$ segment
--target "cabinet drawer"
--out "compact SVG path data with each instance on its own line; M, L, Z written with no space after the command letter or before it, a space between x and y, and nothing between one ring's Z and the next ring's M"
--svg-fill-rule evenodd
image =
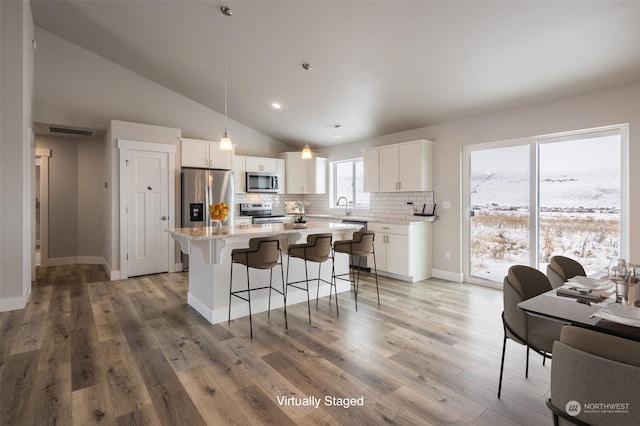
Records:
M404 235L409 235L409 225L394 224L376 223L370 223L368 225L368 229L378 233L390 233Z

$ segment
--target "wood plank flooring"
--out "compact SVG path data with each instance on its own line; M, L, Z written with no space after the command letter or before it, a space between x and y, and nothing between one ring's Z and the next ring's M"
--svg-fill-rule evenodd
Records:
M73 266L41 268L26 309L0 313L0 425L68 425L93 424L116 425L378 425L472 424L481 425L551 425L551 417L544 403L549 394L550 361L543 368L540 356L532 355L528 380L524 378L525 347L508 341L502 399L496 398L502 342L502 293L497 290L433 279L412 284L385 278L380 279L381 307L376 304L375 286L368 279L360 287L358 311L354 307L353 294L340 294L340 317L326 297L312 305L312 325L308 324L306 303L288 307L289 331L285 331L282 309L254 315L254 340L250 339L248 318L211 326L186 304L187 274L179 273L154 275L110 282L99 266ZM327 404L335 396L337 403L360 398L363 406ZM311 397L320 399L319 407L302 404Z

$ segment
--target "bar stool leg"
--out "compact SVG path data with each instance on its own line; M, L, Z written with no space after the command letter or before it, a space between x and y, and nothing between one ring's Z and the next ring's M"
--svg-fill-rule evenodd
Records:
M287 331L288 329L287 313L286 308L286 283L284 279L284 270L282 262L283 260L282 251L280 251L280 263L281 269L282 287L282 291L284 306L285 328Z
M337 279L335 273L335 251L333 251L332 262L332 273L330 291L330 298L329 302L331 303L331 292L332 288L335 292L336 298L336 313L338 318L339 316L338 304L337 283Z
M270 311L271 299L272 285L272 281L273 269L271 269L270 272L270 283L269 287L268 306L268 317L270 317Z
M228 322L228 326L230 323L231 304L232 296L232 285L233 281L232 276L233 278L233 267L234 263L232 258L231 264L230 277L230 283L229 288L230 286L229 295L229 309Z
M376 286L377 296L378 304L380 307L380 301L379 290L378 279L377 268L375 252L375 248L372 248L372 251L374 263L374 270L375 274Z
M308 308L309 324L311 324L310 304L309 291L309 285L308 270L306 256L306 248L305 251L305 257L304 261L305 265L305 270L306 286L307 300L308 304Z
M253 336L252 331L252 321L251 302L251 298L250 293L251 295L250 287L249 266L246 267L247 275L247 290L248 288L247 296L249 307L249 312L250 332L250 338L252 339ZM248 264L248 259L247 261L247 266Z
M316 302L316 308L318 305L319 291L320 281L321 269L322 263L320 262L318 262L319 266L317 283L317 287Z

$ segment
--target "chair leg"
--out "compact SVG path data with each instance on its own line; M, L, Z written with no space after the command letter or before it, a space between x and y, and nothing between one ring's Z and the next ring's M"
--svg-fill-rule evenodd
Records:
M253 336L252 331L252 322L251 303L251 299L250 295L251 293L250 288L250 284L249 267L247 266L246 270L247 272L247 290L248 288L247 296L249 307L249 312L250 332L250 338L252 339ZM248 265L248 260L247 259L247 263Z
M335 252L333 253L332 262L332 283L330 289L330 303L331 301L331 289L335 290L336 300L336 311L337 317L339 316L338 305L337 283L337 279L335 275Z
M526 363L525 374L525 378L528 378L528 374L529 360L529 353L530 349L528 345L526 351Z
M310 304L309 291L309 284L308 271L307 262L306 258L304 259L305 265L305 270L306 286L307 300L308 304L308 308L309 324L311 324Z
M286 283L284 277L284 270L282 262L283 258L282 253L280 253L281 279L282 277L282 291L283 299L284 311L285 325L285 329L288 330L287 312L286 309L287 304L286 303Z
M289 290L288 289L289 277L289 271L290 259L291 259L289 255L288 256L287 270L286 277L285 290ZM285 292L286 295L286 291Z
M355 293L355 307L357 312L358 310L357 299L358 295L359 285L360 276L361 266L362 257L359 256L358 261L358 266L357 277L355 283L355 287L354 285L355 290L354 295Z
M270 283L269 287L268 306L268 317L270 317L270 307L271 301L272 285L272 281L273 269L271 269L270 272Z
M233 278L232 280L233 274L233 265L234 263L232 259L231 263L230 278L230 283L229 288L230 286L229 295L229 305L228 326L230 323L231 303L232 297L232 288Z
M501 361L498 392L498 399L500 399L501 393L502 382L504 365L505 354L507 337L505 332L503 340L502 356Z
M316 302L316 308L318 305L319 292L320 282L321 270L322 262L318 262L319 266L317 283L317 287Z
M377 297L378 302L378 306L380 306L379 286L378 281L377 266L376 262L375 249L372 250L372 251L374 263L374 269L376 285Z

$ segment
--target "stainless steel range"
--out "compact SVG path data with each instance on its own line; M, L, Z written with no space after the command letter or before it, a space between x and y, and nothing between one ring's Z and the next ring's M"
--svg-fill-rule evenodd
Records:
M284 214L273 214L272 203L240 203L240 216L248 216L252 217L252 223L255 224L278 223L282 223L286 222L286 218Z

